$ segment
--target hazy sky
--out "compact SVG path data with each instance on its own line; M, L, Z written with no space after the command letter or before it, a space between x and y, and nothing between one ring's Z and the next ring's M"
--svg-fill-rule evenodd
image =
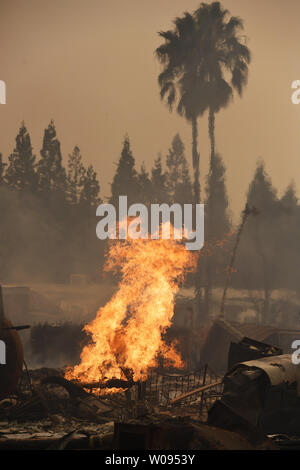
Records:
M0 79L5 81L7 86L7 105L0 105L0 150L6 158L13 149L20 122L24 119L31 136L35 154L39 157L44 129L53 117L65 160L75 145L79 146L86 164L92 163L97 171L101 186L101 196L108 196L115 165L120 155L124 134L128 132L138 167L144 162L149 170L159 151L165 156L175 133L179 132L185 144L188 161L191 166L191 126L175 113L171 114L160 100L157 79L160 68L154 57L154 51L161 41L156 32L170 27L172 19L186 11L193 11L201 3L197 0L0 0ZM233 14L243 18L253 58L250 68L249 81L242 100L236 96L233 103L216 116L216 145L227 167L227 185L232 209L236 216L245 202L245 195L258 158L262 157L280 195L293 178L299 190L298 177L300 170L300 106L291 103L291 82L300 78L300 0L223 0L223 4ZM206 114L199 122L200 160L202 179L207 172L209 151Z

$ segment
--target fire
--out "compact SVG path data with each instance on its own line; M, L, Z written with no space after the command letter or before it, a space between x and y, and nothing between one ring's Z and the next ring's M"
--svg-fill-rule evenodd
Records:
M163 333L170 327L174 311L174 298L187 272L196 268L196 255L190 251L178 240L127 239L129 240L111 242L105 267L105 271L120 272L121 277L117 291L108 303L98 311L95 319L83 328L91 337L92 342L82 350L80 364L68 369L65 377L70 380L76 380L82 383L92 383L114 378L125 379L124 370L129 369L133 375L133 380L146 380L148 368L156 366L159 354L170 365L177 367L183 366L180 355L176 350L176 345L167 345L162 338Z

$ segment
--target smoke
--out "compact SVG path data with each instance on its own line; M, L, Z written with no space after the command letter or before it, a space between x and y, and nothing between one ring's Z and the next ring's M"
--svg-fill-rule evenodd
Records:
M71 272L97 272L100 277L101 260L103 253L103 243L95 238L95 222L89 211L76 212L72 206L58 201L45 202L39 195L25 192L14 191L1 184L0 189L0 212L1 216L0 239L0 278L2 282L67 282Z

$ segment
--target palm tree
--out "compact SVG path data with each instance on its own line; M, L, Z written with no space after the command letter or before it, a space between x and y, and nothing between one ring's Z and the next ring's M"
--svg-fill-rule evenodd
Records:
M186 13L181 18L177 18L173 21L174 29L158 33L165 41L155 52L159 62L163 65L163 69L158 78L161 97L166 99L171 111L177 101L177 112L192 123L193 151L194 189L195 200L199 203L200 197L199 170L199 154L197 150L197 120L207 109L209 113L209 134L211 145L211 169L215 152L215 142L214 131L215 113L229 104L235 89L241 95L244 87L247 82L248 68L250 61L250 52L248 48L241 40L246 37L239 36L239 32L243 29L243 21L237 17L229 17L229 11L222 8L220 2L214 2L210 4L202 3L198 9L192 14Z
M195 203L200 203L199 162L200 158L197 148L197 119L208 110L209 135L211 147L209 177L213 171L215 156L215 115L221 108L225 108L232 101L234 89L241 95L248 78L248 65L250 61L250 52L245 43L245 36L240 36L243 26L243 21L239 17L230 16L229 11L224 9L218 1L210 4L201 3L200 7L192 14L186 13L181 18L177 18L173 21L174 29L158 33L165 41L155 52L158 59L164 67L158 78L161 97L166 99L171 111L176 102L178 113L186 118L192 125L193 148L194 192ZM210 221L213 216L213 207L210 207L207 231L210 237ZM198 286L195 291L199 293ZM210 195L210 200L215 198Z
M211 148L208 180L212 181L216 171L215 136L215 114L222 108L227 107L233 97L234 90L241 96L248 79L248 65L250 61L250 52L245 43L245 37L239 35L243 28L243 23L241 19L230 15L229 11L223 8L218 1L211 4L203 3L194 13L195 21L202 33L199 47L202 51L201 72L208 112L208 126ZM213 192L217 189L210 185L210 192L207 196L210 203L207 209L207 215L206 236L210 239L216 235L212 227L215 214L215 206L218 195ZM205 310L207 314L210 306L211 292L211 259L206 256Z
M205 101L206 107L208 110L209 132L211 147L211 154L210 171L212 170L215 153L215 137L214 133L215 123L215 114L222 108L227 107L233 97L234 89L241 97L243 89L247 82L248 74L248 65L250 62L250 52L245 43L245 37L239 34L243 28L243 23L241 19L230 15L229 11L223 8L219 2L214 2L210 4L202 3L199 9L195 11L193 16L199 30L197 47L199 47L201 58L199 65L201 78L203 95L200 99Z
M157 48L155 52L159 62L163 65L163 69L158 78L160 89L160 94L162 99L166 98L168 105L171 111L177 101L177 110L179 114L184 116L192 124L192 157L194 176L194 195L195 203L199 203L200 199L200 191L199 170L200 156L197 149L197 140L198 136L197 119L205 110L205 106L202 106L201 101L195 99L198 93L198 89L200 82L197 71L199 62L198 56L198 52L195 47L197 36L197 26L193 14L185 13L183 17L174 19L174 30L162 31L158 33L164 40L164 44Z

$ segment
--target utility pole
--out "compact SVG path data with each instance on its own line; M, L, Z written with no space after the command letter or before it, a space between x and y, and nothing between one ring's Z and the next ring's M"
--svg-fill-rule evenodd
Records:
M220 318L224 318L225 302L228 289L230 281L237 250L240 240L245 224L247 220L250 215L254 215L255 216L259 214L259 211L254 206L250 208L247 202L245 208L242 212L242 220L237 233L235 244L233 249L231 258L227 273L221 304L220 309Z

